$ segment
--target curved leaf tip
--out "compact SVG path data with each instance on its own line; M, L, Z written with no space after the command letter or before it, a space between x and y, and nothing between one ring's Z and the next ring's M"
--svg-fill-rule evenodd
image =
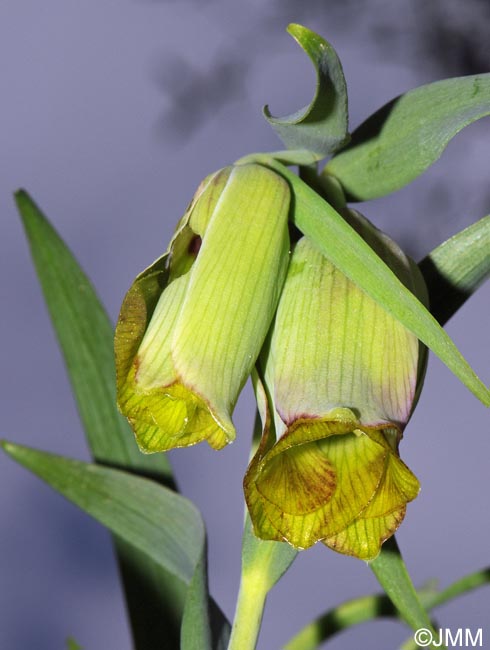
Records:
M301 25L292 23L288 26L287 30L309 57L315 67L317 79L314 98L309 105L285 117L273 117L267 104L263 110L264 115L288 149L306 149L325 156L337 150L346 144L349 138L348 129L347 91L341 63L333 47L316 33Z

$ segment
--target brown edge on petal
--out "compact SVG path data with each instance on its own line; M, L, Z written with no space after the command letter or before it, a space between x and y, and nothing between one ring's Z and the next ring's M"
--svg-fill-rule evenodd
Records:
M195 391L178 379L167 386L153 389L145 395L146 406L151 408L153 400L159 405L163 398L167 398L185 401L192 400L194 405L205 414L206 424L200 429L192 431L187 431L187 422L181 431L173 435L169 435L163 427L152 422L150 418L144 419L127 416L135 435L137 443L141 451L146 454L150 453L165 452L172 449L190 447L205 441L215 450L221 449L231 442L233 438L230 433L217 418L208 401ZM158 444L151 444L156 435L158 440ZM184 394L188 392L188 398Z
M116 380L118 391L121 390L128 376L130 369L159 298L165 286L168 273L166 268L168 254L166 253L138 276L124 298L117 323L115 333L114 345L116 368Z
M388 454L394 453L399 460L398 443L403 435L399 427L392 423L382 423L366 427L360 424L355 416L343 418L337 415L337 419L316 418L306 417L298 418L290 424L287 431L278 442L274 442L274 428L271 420L270 399L259 371L257 380L256 392L261 390L263 405L261 412L263 430L261 440L245 474L243 482L245 497L251 520L254 534L261 539L280 541L289 543L264 513L260 501L267 498L260 493L256 484L257 476L260 472L263 465L279 454L294 446L312 442L334 435L340 435L351 432L355 429L359 429L379 445L386 448ZM318 427L314 427L317 431L299 441L294 440L298 437L298 431L303 424L315 422L323 425L331 431L318 431ZM391 514L396 521L393 531L391 525L379 541L380 546L394 533L403 520L405 513L406 505L400 508L400 517L396 516L396 507ZM379 440L383 430L388 428L396 431L396 450L388 440ZM387 463L385 469L379 480L378 487L385 478ZM328 544L326 539L317 539L334 549L333 543ZM333 542L336 536L332 535L329 540ZM374 435L370 436L370 430Z
M295 420L289 425L287 430L275 444L271 445L271 449L267 453L267 462L279 454L293 447L313 442L324 439L333 435L339 435L349 433L358 428L362 428L357 419L335 419L319 417L302 417ZM301 429L305 424L324 425L323 430L319 430L318 426L310 427L306 436ZM265 460L265 453L264 456L262 460Z
M257 398L259 412L262 423L262 434L257 449L250 462L243 479L244 496L249 513L253 532L256 537L263 540L284 542L288 542L263 514L260 500L263 498L259 494L255 482L256 476L262 461L274 444L274 431L269 403L270 397L267 392L265 384L257 363L252 378Z
M406 505L405 505L383 517L384 521L390 517L392 518L392 525L385 527L385 532L379 536L376 544L377 548L376 553L355 552L351 547L350 549L344 544L341 541L342 532L338 534L320 541L327 547L341 554L368 562L372 561L378 557L383 544L394 535L404 520L406 513Z
M116 382L118 393L122 388L129 373L130 369L159 298L168 281L169 272L168 268L172 250L174 243L187 225L197 201L211 183L216 182L216 178L223 171L222 169L209 175L202 180L178 223L166 252L141 273L136 278L123 300L115 330L114 348L116 369Z

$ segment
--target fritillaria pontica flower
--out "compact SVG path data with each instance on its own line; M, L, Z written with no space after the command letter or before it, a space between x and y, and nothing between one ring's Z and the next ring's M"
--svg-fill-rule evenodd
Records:
M205 440L215 449L221 448L236 437L231 414L239 393L252 369L271 323L283 284L289 256L288 216L290 193L287 183L275 173L259 165L249 164L222 169L204 180L178 226L167 253L136 278L123 303L116 330L115 345L119 407L132 426L141 450L150 453L194 444Z
M264 427L262 439L245 477L245 493L255 533L261 538L288 542L298 548L307 548L319 541L340 552L368 560L377 555L383 542L394 533L404 517L407 503L417 496L420 483L398 456L398 444L411 413L425 362L425 351L411 333L359 289L324 257L309 239L302 237L295 245L271 334L259 361L260 378L255 384ZM347 212L350 222L409 288L421 296L416 265L406 258L397 246L356 213Z

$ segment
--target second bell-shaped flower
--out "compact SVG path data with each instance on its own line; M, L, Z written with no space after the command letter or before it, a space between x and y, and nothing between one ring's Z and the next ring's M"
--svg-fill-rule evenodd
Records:
M124 300L116 330L115 345L119 407L132 426L141 450L150 453L194 444L206 440L215 449L221 448L235 437L231 416L237 398L256 360L275 311L284 280L289 254L288 216L290 193L287 183L275 173L259 165L251 164L222 169L204 180L179 225L167 252L137 278Z
M419 482L398 456L398 444L416 398L418 380L423 372L425 354L415 337L328 261L309 239L303 237L295 245L272 331L259 363L261 378L256 385L264 429L262 441L245 477L245 493L255 533L261 538L288 542L298 548L308 548L319 540L337 551L370 560L378 554L382 542L392 535L404 517L406 506L419 492ZM397 247L359 215L349 212L348 217L355 228L413 291L417 291L417 270Z

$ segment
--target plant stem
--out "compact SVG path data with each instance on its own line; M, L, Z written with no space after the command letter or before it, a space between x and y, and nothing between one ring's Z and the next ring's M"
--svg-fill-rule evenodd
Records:
M375 594L357 598L345 602L328 611L307 625L299 632L284 646L284 650L314 650L334 635L352 626L379 618L400 618L400 614L386 594ZM427 610L440 606L457 597L483 586L488 586L490 582L490 566L462 578L440 592L434 592L435 586L430 584L418 590L420 600ZM412 637L401 647L405 650L416 648Z
M235 615L228 650L254 650L256 646L261 624L268 588L267 581L261 573L253 571L247 574L243 572L242 576Z

